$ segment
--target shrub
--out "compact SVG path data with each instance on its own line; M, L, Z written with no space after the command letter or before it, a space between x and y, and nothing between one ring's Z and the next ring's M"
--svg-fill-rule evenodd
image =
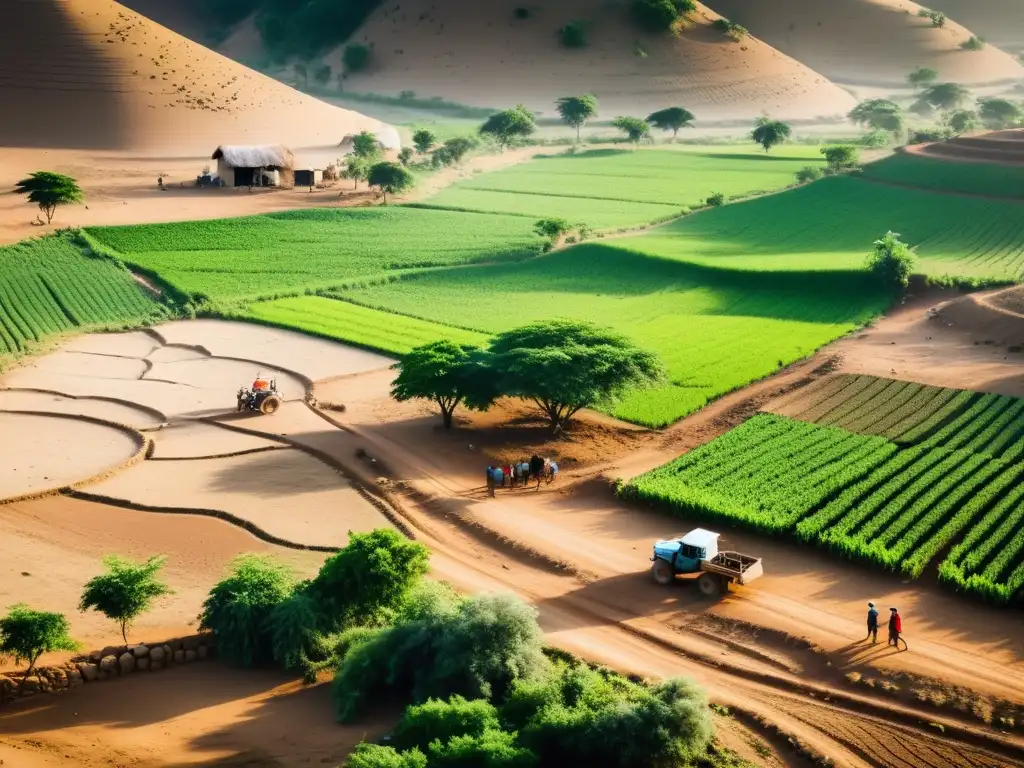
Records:
M39 657L44 653L58 651L75 651L80 645L69 636L70 626L63 614L33 610L24 604L16 604L10 608L6 616L0 619L0 658L6 656L13 657L17 663L28 662L27 673L31 673Z
M538 757L530 750L516 745L516 734L493 729L476 736L472 735L458 736L445 743L439 740L432 743L429 749L429 764L438 768L532 768L538 764Z
M365 743L360 743L349 756L345 764L346 768L427 768L427 757L418 750L412 750L400 753L391 747Z
M429 699L422 704L408 707L394 731L394 746L401 750L417 747L426 750L435 738L445 743L458 736L481 736L485 731L501 729L497 709L490 703L483 700L469 700L457 695L447 700Z
M893 140L893 134L883 129L876 129L863 134L858 141L859 145L869 148L882 148L888 146Z
M648 137L650 133L650 125L647 121L640 118L628 116L619 116L614 119L612 123L613 127L623 132L627 140L635 145L640 141Z
M567 220L560 218L545 218L537 221L535 225L534 230L537 234L550 240L555 243L563 236L571 230L571 225Z
M424 154L428 153L437 143L437 136L431 131L427 129L421 129L414 132L412 138L413 144L417 152Z
M311 664L324 658L326 654L322 650L321 622L319 610L315 601L302 590L297 590L272 608L267 616L266 625L270 637L271 653L274 662L287 670L303 670L308 668Z
M820 166L814 165L816 166L807 166L797 171L796 176L798 183L806 183L814 181L821 178L825 175L823 170Z
M516 19L524 20L530 17L530 10L524 7L517 7L514 11L514 15Z
M859 149L851 145L837 145L833 146L823 147L820 151L825 158L828 168L831 173L837 173L844 170L856 167L859 162Z
M401 149L398 156L398 160L403 166L408 167L412 161L415 155L415 150L411 147L406 146Z
M696 4L691 0L634 0L631 7L632 13L635 20L641 27L652 32L663 32L672 30L679 19L696 10Z
M718 18L713 23L714 27L732 39L738 42L748 35L748 30L739 24L724 18Z
M973 131L978 128L979 124L978 114L970 110L959 110L949 115L948 122L949 128L955 135L959 135Z
M916 262L916 257L907 245L901 241L898 233L888 232L885 236L874 243L874 250L869 256L867 262L867 269L881 286L897 293L907 287Z
M568 48L581 48L586 47L588 41L586 28L583 22L579 21L570 21L558 31L562 45Z
M361 44L350 44L345 47L342 58L346 71L351 73L363 71L368 65L371 57L371 51L369 47Z
M930 68L922 67L918 67L909 74L907 78L908 82L913 88L918 89L925 87L934 83L938 80L939 74L937 70Z
M514 108L506 110L493 115L485 121L479 130L480 134L492 137L503 150L518 139L523 139L528 137L536 131L536 126L532 113L521 104Z
M971 51L978 51L983 50L986 44L983 38L982 38L973 35L960 44L961 49Z
M724 193L714 193L707 198L706 205L712 207L718 207L724 205L726 201L726 197Z
M986 128L993 130L999 130L1020 125L1024 118L1024 112L1018 104L1003 98L986 98L978 101L978 117Z
M109 556L103 560L108 572L95 577L86 583L78 608L84 612L93 608L120 625L123 641L127 643L126 633L133 620L149 609L156 598L172 593L168 586L157 579L157 575L165 563L167 557L157 556L139 564L114 556Z

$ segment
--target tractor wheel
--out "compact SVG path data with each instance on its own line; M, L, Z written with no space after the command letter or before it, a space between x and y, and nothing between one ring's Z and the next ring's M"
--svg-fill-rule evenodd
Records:
M241 412L245 407L245 400L242 398L238 398L237 401L237 409L236 407L237 412Z
M262 414L269 415L274 413L281 407L281 402L279 398L275 396L269 396L262 401L259 407L259 409Z
M708 573L703 573L698 580L698 587L702 594L707 597L718 597L723 590L725 585L722 578L716 574Z
M675 578L674 570L670 563L662 559L658 559L654 561L652 568L652 575L655 581L659 584L665 586L672 584Z

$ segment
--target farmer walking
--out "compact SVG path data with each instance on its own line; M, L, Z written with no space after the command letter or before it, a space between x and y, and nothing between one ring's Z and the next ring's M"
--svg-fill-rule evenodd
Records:
M503 474L509 483L509 487L515 487L515 478L513 473L513 469L511 465L505 465L503 468Z
M504 487L504 474L503 470L500 466L494 468L494 487ZM492 497L494 494L492 491Z
M553 482L557 477L558 469L557 461L551 460L548 465L547 480L549 484Z
M519 464L519 468L521 481L524 488L528 485L530 477L530 463L524 458Z
M888 644L896 646L898 651L900 637L902 633L902 620L897 608L893 606L890 610L890 616L888 626L889 635Z
M496 481L494 467L492 466L488 466L486 472L488 494L491 498L495 496L495 483Z
M530 464L531 477L536 477L537 483L536 488L539 490L545 465L544 459L541 458L535 454L531 457Z
M871 637L873 643L877 643L877 638L879 626L879 614L873 602L868 603L867 623L868 637Z

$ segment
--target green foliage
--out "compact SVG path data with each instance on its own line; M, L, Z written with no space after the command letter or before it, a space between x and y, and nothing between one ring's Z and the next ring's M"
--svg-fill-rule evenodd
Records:
M859 149L851 145L835 145L824 147L820 150L826 161L828 170L833 173L837 173L842 171L857 167L860 159L859 154Z
M422 154L426 154L430 152L432 148L436 145L438 140L435 133L428 129L421 129L414 132L412 138L416 151Z
M984 49L986 44L984 38L973 35L959 45L961 49L969 51L979 51Z
M971 110L957 110L949 115L948 124L953 133L957 136L977 130L980 125L979 117L977 113Z
M890 133L883 130L873 130L862 135L857 143L861 146L869 148L883 148L889 146L895 137Z
M370 168L367 178L368 184L381 190L386 205L388 194L396 195L406 191L414 185L415 179L412 173L400 163L388 162L379 162Z
M680 107L671 107L655 112L648 116L646 122L658 129L673 132L673 139L677 138L678 132L681 128L692 127L692 123L696 118L690 111Z
M957 83L937 83L924 89L919 100L933 108L943 111L951 111L957 109L970 98L970 92L963 86Z
M378 139L375 134L369 131L362 131L354 136L352 141L353 147L352 154L360 158L371 160L375 160L381 157L382 153L381 147Z
M582 48L586 47L588 40L586 24L581 21L575 20L569 22L559 30L559 35L562 45L568 48Z
M872 99L860 103L849 113L848 118L854 123L874 130L885 131L895 136L900 136L906 124L902 109L894 102L884 99Z
M38 171L17 182L14 191L18 194L24 194L28 196L29 202L38 206L40 210L45 214L47 223L50 223L58 206L83 202L84 194L74 179L68 176L48 171Z
M270 661L273 657L273 638L268 619L274 609L292 594L294 579L288 568L267 556L250 554L235 559L227 576L215 585L205 601L200 616L201 628L213 632L219 655L235 665L253 666Z
M725 204L726 200L724 193L714 193L707 198L706 205L710 207L719 207Z
M797 171L796 176L798 183L807 183L822 178L825 174L823 169L819 166L807 166Z
M635 145L644 139L648 138L650 133L650 126L644 119L628 116L620 116L615 118L612 122L613 127L624 133L627 140Z
M555 243L572 230L572 225L566 219L558 218L545 218L537 221L534 227L534 231L542 237L548 238L553 243Z
M762 118L757 121L757 125L751 135L753 140L764 148L767 154L774 147L783 143L791 137L792 129L788 124L781 121L774 121L766 118Z
M907 79L908 83L916 90L929 86L938 80L939 74L937 70L925 67L919 67L909 73Z
M287 670L304 670L324 656L322 649L322 623L319 607L314 599L303 590L297 589L272 607L265 618L272 659L278 665Z
M656 355L638 348L624 336L590 324L563 320L555 320L529 325L498 334L491 343L492 365L501 392L533 401L544 412L553 430L563 429L579 410L600 403L605 404L617 398L627 389L658 383L664 376L663 367Z
M670 31L674 29L678 21L696 10L696 4L691 0L634 0L631 6L632 15L639 26L648 31L656 33Z
M363 156L353 151L346 159L340 174L342 178L353 180L354 184L353 188L357 188L360 181L366 181L375 162L376 158Z
M516 734L494 729L490 729L479 735L456 736L447 742L435 741L429 746L429 764L441 768L533 768L538 765L537 756L528 749L515 745Z
M919 9L917 14L919 17L928 19L933 27L940 28L945 26L947 19L946 15L944 13L926 8Z
M204 0L205 4L230 5L247 5L250 11L255 11L256 26L265 47L274 58L281 61L294 57L310 59L348 39L379 4L379 0L291 0Z
M731 21L725 18L720 18L713 21L713 26L735 41L739 42L748 35L748 30L740 24Z
M917 258L906 244L899 239L900 235L891 231L874 243L874 249L867 259L866 268L880 285L895 292L899 292L906 288L917 262Z
M414 148L406 146L401 149L398 156L399 161L403 167L408 167L411 163L415 155L415 151Z
M438 404L446 430L451 428L455 408L464 404L481 410L489 407L496 395L490 375L481 360L481 351L472 345L459 345L447 340L438 340L416 348L402 357L392 368L399 371L392 385L391 396L401 402L413 399L428 399Z
M368 66L371 56L371 50L367 46L360 44L349 44L344 48L342 59L344 65L347 72L354 73L362 71Z
M1002 98L986 98L978 101L978 116L985 128L992 130L1000 130L1018 126L1024 123L1024 111L1019 104Z
M7 614L0 619L0 658L10 656L18 663L28 662L27 672L31 672L40 656L44 653L59 651L77 651L80 645L69 636L70 626L63 614L34 610L24 604L20 603L10 607Z
M459 136L446 140L441 147L437 148L432 154L433 162L436 167L458 165L462 162L466 154L477 146L477 142L474 138Z
M1018 166L981 163L971 164L971 173L964 173L962 166L941 159L903 153L865 166L864 174L867 178L933 190L1016 199L1024 198L1024 169ZM993 254L1011 254L1020 246L1015 244L1018 239L1004 227L1000 227L995 231L1000 233L1001 249L996 242L990 246L991 250L978 254L983 261ZM956 215L950 209L944 215ZM909 229L902 222L900 226Z
M127 643L127 630L135 619L151 608L154 601L158 598L172 593L169 587L157 578L166 561L166 557L156 555L143 563L137 563L111 555L103 560L108 572L88 580L82 594L79 607L82 612L94 609L119 624L124 642Z
M435 739L446 744L454 737L467 736L479 737L489 730L499 730L501 725L497 710L492 703L482 700L467 701L464 697L456 695L447 700L429 699L422 704L408 707L393 733L394 744L397 749L404 750L416 747L426 751Z
M495 114L486 120L479 130L480 134L492 137L502 148L506 148L518 140L524 139L535 133L537 128L532 113L521 104L516 107Z
M568 97L561 97L556 103L556 108L563 122L577 130L577 143L580 139L580 130L586 121L597 116L598 112L598 102L595 96L588 93L580 96Z
M393 747L364 743L360 743L349 756L345 764L346 768L427 768L427 757L417 749L399 753Z

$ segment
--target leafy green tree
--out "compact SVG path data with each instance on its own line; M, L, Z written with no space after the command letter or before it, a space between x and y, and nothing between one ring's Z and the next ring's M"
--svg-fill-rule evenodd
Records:
M851 145L835 145L824 147L820 150L826 161L829 171L833 173L837 173L843 170L854 168L859 164L859 148Z
M491 373L484 363L479 349L469 345L459 345L449 340L438 340L415 348L401 358L392 368L399 372L392 385L391 396L396 400L402 402L412 399L422 399L434 401L440 409L445 430L452 427L454 410L461 404L476 409L486 409L493 401L496 394Z
M959 135L977 130L980 124L979 118L977 113L971 110L957 110L949 115L948 122L950 128L955 135Z
M346 768L426 768L428 763L427 758L420 750L416 749L399 753L391 746L383 746L364 742L358 745L345 762Z
M579 96L569 97L561 97L556 103L556 108L564 123L577 130L577 142L580 142L580 130L587 121L597 116L598 112L598 100L592 93Z
M373 165L370 169L368 175L368 184L381 190L386 205L388 194L397 195L411 188L415 181L413 174L400 163L388 162L381 162Z
M915 90L919 90L937 82L939 75L938 71L934 69L925 67L918 67L909 73L907 77L907 81Z
M627 140L635 145L650 135L650 126L644 119L628 116L621 116L615 118L612 123L613 126L624 133Z
M647 122L657 129L667 131L671 130L673 133L673 141L675 141L680 129L688 127L692 127L692 123L696 118L691 112L681 107L671 107L653 113L647 117Z
M496 370L500 392L533 401L546 415L552 428L557 431L564 428L578 411L589 406L610 401L629 388L657 382L664 376L663 368L656 355L638 348L623 336L587 323L564 320L555 320L535 323L499 334L491 341L492 367Z
M503 149L509 147L515 140L527 138L535 132L537 128L532 114L524 105L518 105L517 107L500 112L489 117L478 131L483 135L491 136Z
M884 99L872 99L859 103L848 115L849 119L856 124L875 130L885 131L895 136L901 135L905 125L905 121L901 107L890 100Z
M808 183L819 179L824 176L824 170L819 166L807 166L797 171L796 176L798 183Z
M354 184L353 189L357 189L359 182L368 180L371 168L375 165L376 158L365 157L356 153L352 153L346 157L343 169L340 174L342 178L353 180Z
M466 155L477 146L477 141L470 137L454 137L445 141L442 146L436 149L432 154L433 163L435 167L457 165L461 163Z
M558 31L562 45L568 48L585 48L588 42L587 31L585 23L581 21L570 21Z
M345 47L342 58L346 71L352 73L363 71L368 65L371 57L371 50L367 46L360 44L350 44Z
M985 127L991 130L1000 130L1021 125L1024 120L1024 112L1019 104L1002 98L986 98L978 101L978 116Z
M166 556L155 556L142 563L136 563L113 555L103 560L108 572L95 577L86 583L78 609L84 612L93 608L119 624L124 642L127 643L127 630L135 619L151 608L154 601L158 598L172 593L169 587L157 578L166 561Z
M721 31L733 40L739 42L749 34L748 30L740 24L731 21L725 18L719 18L714 21L713 26L717 29Z
M415 150L411 147L406 146L399 151L398 158L399 162L405 167L408 167L412 161L415 155Z
M413 133L412 140L417 152L424 154L430 152L437 142L437 135L428 129L420 129Z
M52 222L53 217L58 206L82 202L84 195L74 178L68 176L48 171L37 171L17 183L14 191L18 194L26 194L30 203L36 204L45 215L48 223Z
M246 554L235 559L227 576L213 587L204 603L200 617L200 627L213 633L219 655L232 663L242 666L253 666L273 659L272 636L268 621L272 610L292 595L295 582L289 568L264 555Z
M874 243L874 249L867 259L867 269L875 278L879 284L895 293L899 293L907 287L917 260L909 246L900 240L900 234L889 231L885 236Z
M364 158L375 159L380 157L382 153L380 142L376 135L369 131L363 131L353 137L353 154L359 157Z
M671 31L679 20L696 11L696 3L692 0L634 0L631 6L632 15L637 23L646 30L654 33Z
M922 93L920 99L931 107L943 111L949 111L957 109L970 98L970 92L964 87L957 83L937 83L926 88Z
M565 219L559 218L545 218L537 221L534 228L535 232L542 237L548 238L552 246L557 245L558 241L572 229L572 225Z
M457 736L481 736L485 731L501 729L501 724L498 712L494 705L484 700L468 700L461 696L455 695L446 700L432 698L421 704L408 707L393 733L394 746L401 750L413 748L428 749L431 742L437 739L444 743Z
M269 638L270 653L273 660L286 670L308 672L315 668L316 664L329 656L329 651L326 647L325 624L316 601L308 594L305 585L299 585L293 592L271 608L266 616L264 629ZM315 672L310 676L315 681Z
M7 656L13 657L17 663L28 662L26 675L30 674L42 653L61 651L75 651L81 646L68 635L70 628L64 614L32 610L26 604L19 603L11 607L6 615L0 619L0 657Z
M791 127L785 122L772 120L765 118L760 118L752 134L753 140L764 148L767 154L774 147L787 141L791 135Z

